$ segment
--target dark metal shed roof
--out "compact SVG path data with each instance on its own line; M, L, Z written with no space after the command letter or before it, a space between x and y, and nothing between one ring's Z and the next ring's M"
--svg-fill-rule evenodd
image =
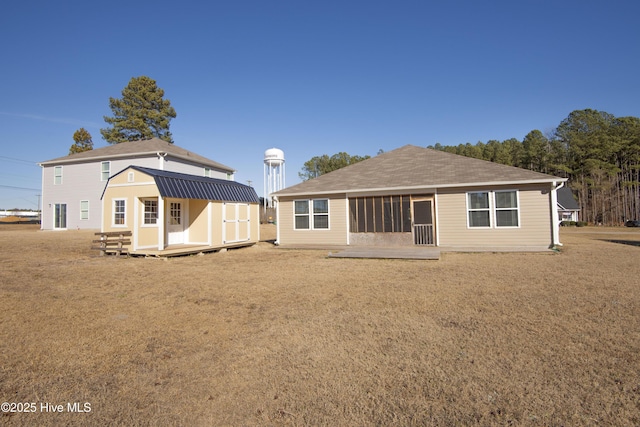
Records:
M258 195L252 187L232 181L154 169L136 166L130 166L124 170L131 169L137 170L153 177L160 193L161 197L223 201L234 202L259 203Z

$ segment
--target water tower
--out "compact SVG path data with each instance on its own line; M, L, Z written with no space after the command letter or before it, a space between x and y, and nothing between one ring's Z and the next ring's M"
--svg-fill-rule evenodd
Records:
M275 148L270 148L265 151L264 162L264 199L265 207L275 207L274 202L270 196L271 193L278 191L284 188L285 184L285 162L284 153L282 150Z

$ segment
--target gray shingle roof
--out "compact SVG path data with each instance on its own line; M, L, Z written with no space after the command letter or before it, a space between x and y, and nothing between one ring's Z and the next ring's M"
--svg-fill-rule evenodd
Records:
M189 161L194 162L220 170L230 172L236 172L233 168L214 161L180 147L157 138L151 138L153 139L119 143L87 151L40 162L40 165L48 165L70 163L80 163L88 161L109 160L108 159L134 157L156 155L156 153L161 152L173 157Z
M561 187L557 192L557 202L560 206L566 210L580 210L578 205L570 188L566 186Z
M132 169L140 171L153 177L160 193L163 198L167 197L176 198L234 202L259 203L259 199L256 192L252 187L233 181L160 170L135 166L131 166L113 175L115 176L127 170Z
M273 194L280 196L289 195L342 193L362 191L372 191L411 190L458 187L477 185L494 185L516 183L562 182L566 179L514 167L462 156L427 148L408 145L399 148L287 188Z

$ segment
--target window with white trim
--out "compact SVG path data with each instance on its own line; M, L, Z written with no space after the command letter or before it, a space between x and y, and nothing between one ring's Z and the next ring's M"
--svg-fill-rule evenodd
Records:
M518 192L512 190L513 191L497 191L494 193L495 199L495 213L496 227L519 227Z
M87 200L82 200L84 201L80 201L80 220L88 220L89 218L89 201Z
M489 203L489 192L475 192L473 193L467 193L468 223L469 227L490 227L490 219L491 213Z
M110 161L103 161L105 162L101 162L101 181L106 181L109 179L110 175Z
M113 226L121 226L126 225L126 199L114 199L113 220Z
M144 219L143 221L144 225L156 225L158 216L158 201L154 199L145 199L144 202Z
M60 185L62 184L63 174L63 167L61 166L55 166L54 169L54 185Z
M205 167L204 170L204 176L207 177L211 177L211 169L207 167Z
M494 228L515 227L519 227L519 215L518 190L500 190L498 191L493 191L471 192L467 193L467 219L469 228Z
M329 203L328 199L315 199L311 200L294 200L294 230L323 229L329 229Z

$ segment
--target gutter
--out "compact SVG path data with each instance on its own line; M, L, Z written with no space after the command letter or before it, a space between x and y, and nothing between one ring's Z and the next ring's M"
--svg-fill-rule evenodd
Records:
M276 239L274 243L276 246L280 245L280 222L279 215L280 211L279 206L276 210ZM279 204L278 196L272 196L275 202L277 207Z
M563 181L561 181L559 186L555 180L552 184L553 188L551 192L551 207L552 229L552 246L563 246L559 238L559 226L560 226L558 214L558 210L557 191L565 185L566 179Z

